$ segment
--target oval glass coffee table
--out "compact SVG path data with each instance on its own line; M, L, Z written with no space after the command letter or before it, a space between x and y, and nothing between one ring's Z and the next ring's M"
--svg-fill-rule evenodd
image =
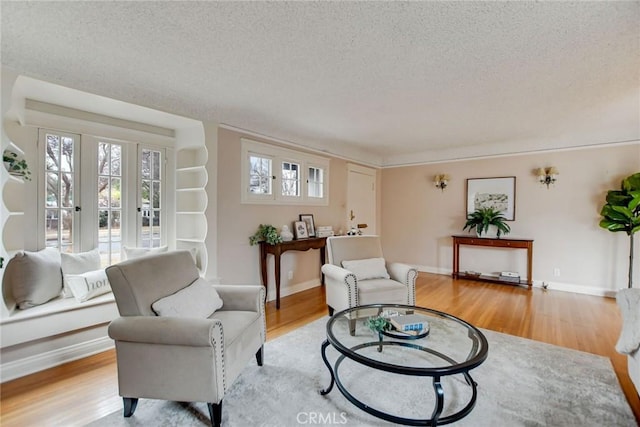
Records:
M488 354L488 343L482 332L472 325L452 315L431 309L404 305L374 304L351 308L334 314L326 324L327 338L323 343L321 349L323 360L331 375L330 385L321 391L322 396L328 394L335 384L340 391L350 402L364 411L384 420L407 425L435 425L452 423L468 415L475 405L477 394L477 385L468 372L485 362ZM429 419L408 418L375 408L376 397L391 395L400 402L405 388L401 386L378 392L365 403L363 398L355 396L349 389L355 383L368 382L376 371L383 371L393 374L417 377L432 377L434 407ZM371 330L368 326L368 319L381 318L398 321L411 313L414 321L424 321L426 328L416 332L402 333L392 329L381 332ZM445 404L445 388L442 381L452 376L460 376L471 390L462 402L450 407ZM341 379L341 374L347 374L355 366L361 369L363 365L368 372L355 375L346 382ZM358 318L355 336L350 335L348 318ZM327 357L327 349L331 345L339 354L332 364ZM460 400L460 393L455 393L456 399ZM404 377L399 379L401 385L405 382ZM385 380L378 380L384 384L390 384Z

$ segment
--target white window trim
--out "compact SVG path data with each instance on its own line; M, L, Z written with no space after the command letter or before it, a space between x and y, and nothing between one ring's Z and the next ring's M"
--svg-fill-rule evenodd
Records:
M279 147L269 144L241 138L241 156L242 162L241 169L241 204L261 204L327 206L329 202L329 170L330 162L328 158L313 155L295 150ZM272 173L274 177L272 185L272 194L255 194L249 192L249 155L254 155L272 159ZM299 164L301 169L300 180L300 196L282 196L282 162L289 162ZM323 182L323 198L308 196L308 167L324 169Z
M276 189L275 187L276 183L275 170L277 162L275 156L265 151L261 151L258 147L245 147L244 141L243 139L242 162L241 172L242 174L241 184L243 193L241 199L242 203L272 203L275 201ZM252 155L262 158L271 159L271 173L273 177L270 194L256 193L249 192L250 160L249 160Z
M47 185L47 175L45 162L46 148L45 134L49 132L60 136L72 138L74 141L73 156L74 167L73 171L74 199L74 208L72 212L74 226L72 231L73 251L78 252L83 249L84 243L82 240L82 229L83 223L80 212L75 209L76 206L82 206L83 198L83 191L87 192L81 184L82 174L82 170L76 166L81 163L82 155L82 136L76 133L63 131L59 131L48 128L38 128L38 136L37 151L38 155L37 170L33 171L33 179L37 180L37 232L36 230L38 248L46 248L46 232L45 221Z
M130 182L129 172L127 165L136 146L135 142L110 138L83 135L82 156L83 154L81 165L86 176L83 180L83 183L90 183L91 191L86 193L84 202L87 209L91 209L95 214L87 216L86 220L83 224L83 250L88 250L98 247L99 241L96 231L99 227L97 180L98 173L97 168L97 151L99 142L103 142L120 145L122 147L121 158L121 178L123 184ZM121 200L121 241L125 241L130 234L135 235L135 223L130 221L126 214L130 209L129 201L127 197L130 192L126 191L124 196Z
M289 156L277 158L274 164L274 169L277 167L276 179L273 184L279 186L273 190L277 200L291 204L299 204L303 200L304 194L304 186L303 184L306 178L305 175L305 167L300 159ZM282 195L283 175L282 167L285 162L290 164L294 164L298 166L298 195L296 196Z
M162 169L163 179L161 200L165 200L161 217L161 229L165 230L162 234L160 246L166 245L174 240L175 229L172 225L175 217L175 199L169 196L175 189L173 174L167 172L168 168L176 168L173 159L173 150L161 143L157 144L141 143L133 139L128 140L82 134L69 131L59 131L54 128L40 127L38 131L38 166L33 179L37 181L37 212L35 216L37 227L36 248L45 248L45 229L44 218L46 191L44 169L44 133L49 132L74 138L76 145L75 152L78 157L76 163L80 167L75 170L77 186L74 196L74 206L81 206L82 214L74 210L74 252L86 251L98 246L98 239L95 231L98 227L97 198L97 173L96 162L97 144L101 141L121 144L123 148L122 180L137 187L136 191L128 191L126 196L122 198L122 222L128 225L122 229L121 246L138 246L139 240L137 211L140 183L138 150L144 148L161 151L163 165Z
M323 197L317 197L307 196L310 201L322 200L326 198L328 199L328 166L322 165L317 164L312 162L306 164L305 168L306 180L300 185L303 185L306 192L308 192L308 188L309 180L308 172L311 167L318 169L322 169L324 171L323 176L322 187L322 191Z
M175 206L175 204L170 203L167 197L168 192L167 188L169 184L168 179L169 174L167 173L168 161L168 150L164 147L156 145L144 144L137 144L136 169L137 169L136 188L135 194L136 200L135 204L136 208L136 229L135 241L137 246L142 246L142 237L141 233L142 227L142 215L137 209L141 207L142 193L142 169L140 166L143 150L159 151L161 164L160 179L161 184L160 191L160 221L159 226L162 232L159 246L164 246L168 244L168 235L167 228L168 222L166 217L170 215L169 210L169 206ZM153 216L152 214L150 220Z

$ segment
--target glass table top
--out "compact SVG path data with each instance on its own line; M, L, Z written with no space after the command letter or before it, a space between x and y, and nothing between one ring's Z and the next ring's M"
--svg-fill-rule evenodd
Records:
M461 372L466 372L478 366L486 359L488 352L488 343L482 332L472 325L452 315L423 307L386 304L375 304L356 307L335 313L327 323L327 338L334 348L347 357L365 365L392 372L423 376L451 375ZM428 328L417 332L402 333L393 327L380 333L369 327L370 320L382 317L390 323L402 324L408 314L412 316L413 323L422 323ZM350 335L349 326L349 318L356 319L356 330L354 336Z

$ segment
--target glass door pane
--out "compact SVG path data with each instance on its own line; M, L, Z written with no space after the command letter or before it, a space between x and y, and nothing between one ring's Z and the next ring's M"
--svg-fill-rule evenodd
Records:
M78 222L79 202L74 195L78 194L76 174L78 159L78 154L76 148L79 135L69 135L51 131L41 130L40 139L44 145L45 167L44 211L45 243L46 247L57 247L62 252L70 252L77 251L77 239L75 235L78 231Z
M121 260L121 247L122 237L121 228L122 190L123 192L121 169L123 148L121 144L100 141L98 145L97 165L98 169L98 207L99 226L98 231L98 245L103 266L114 264Z
M161 213L164 207L163 198L163 172L162 167L164 155L163 150L145 148L141 148L140 153L140 178L139 221L139 226L140 246L148 248L160 247L163 239L162 230Z

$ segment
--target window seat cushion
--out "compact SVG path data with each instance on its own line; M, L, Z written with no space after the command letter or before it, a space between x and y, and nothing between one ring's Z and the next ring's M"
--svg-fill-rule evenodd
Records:
M73 298L66 298L58 297L44 304L24 310L14 309L0 319L0 325L2 330L0 347L6 347L43 338L109 322L119 316L113 293L109 292L82 303L78 302Z

